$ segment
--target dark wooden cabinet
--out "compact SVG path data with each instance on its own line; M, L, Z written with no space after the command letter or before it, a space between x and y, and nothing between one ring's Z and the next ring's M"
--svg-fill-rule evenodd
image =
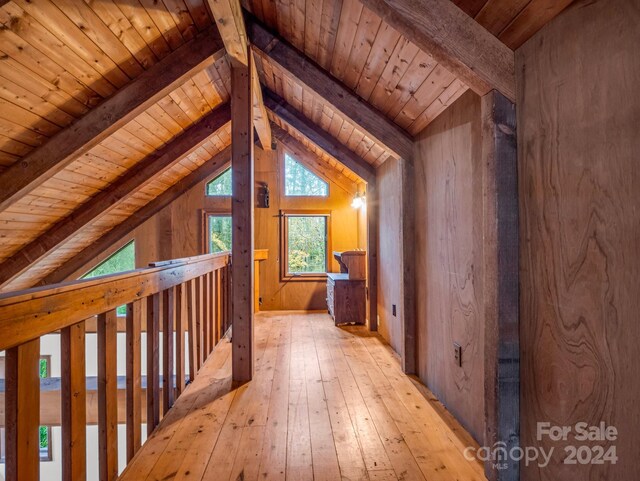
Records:
M365 324L366 320L366 281L362 279L360 280L349 279L348 273L327 273L327 303L329 312L334 319L335 324Z

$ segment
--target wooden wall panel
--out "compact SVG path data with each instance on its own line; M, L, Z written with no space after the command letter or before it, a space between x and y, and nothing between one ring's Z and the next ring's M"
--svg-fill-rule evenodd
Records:
M536 445L536 426L539 421L568 427L578 422L614 425L620 434L614 443L571 443L578 445L617 445L618 464L564 465L562 443L543 442L544 448L557 447L549 468L522 467L522 479L526 481L573 479L630 481L638 479L638 436L640 432L638 368L640 325L638 321L640 282L640 171L638 167L640 111L640 58L636 49L640 42L640 10L637 2L622 0L578 1L517 51L521 253L520 258L521 298L521 444Z
M390 158L377 169L377 179L379 203L379 219L380 229L379 233L378 280L378 331L387 340L397 353L402 354L402 321L403 309L401 285L402 254L401 245L401 200L398 190L401 183L401 170L400 161ZM392 310L393 303L396 305L396 315L394 316Z
M256 149L256 180L268 182L271 193L271 208L255 210L256 233L256 249L269 249L269 259L261 263L260 276L261 296L264 300L260 310L294 309L307 309L311 310L326 309L326 282L294 282L282 283L279 278L279 220L277 216L280 209L327 209L332 211L331 220L331 230L332 244L329 249L336 251L355 249L358 245L358 212L350 206L353 196L329 180L330 198L293 198L277 194L282 188L284 150L280 142L275 152L267 152ZM340 269L333 257L329 268L334 272Z
M480 98L469 91L432 124L417 138L415 154L416 266L416 313L418 337L418 374L423 381L477 440L482 441L484 433L483 309L482 282L483 277L481 127ZM462 346L462 367L457 366L454 359L454 341Z
M297 309L326 309L326 284L322 282L296 282L280 283L279 278L279 225L277 215L280 209L332 209L332 250L347 250L366 246L366 238L360 239L359 233L366 232L366 217L349 206L354 196L329 179L330 187L330 200L307 198L285 198L281 200L278 194L283 172L281 163L275 160L283 158L283 147L279 142L277 151L266 152L256 146L255 153L256 173L255 182L268 182L271 194L271 209L255 209L256 249L269 249L269 259L261 262L260 276L261 296L263 300L262 310ZM206 209L215 212L230 212L231 204L229 199L204 196L206 182L201 182L102 254L74 274L78 277L132 239L136 240L136 265L142 267L153 261L185 257L204 253L203 239L202 210ZM333 259L330 268L334 271L339 271L339 267ZM171 224L172 230L166 229Z

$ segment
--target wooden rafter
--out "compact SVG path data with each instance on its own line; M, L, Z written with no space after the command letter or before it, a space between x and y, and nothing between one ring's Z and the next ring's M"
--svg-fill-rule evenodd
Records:
M315 153L309 151L307 147L282 128L274 124L272 128L273 135L278 141L282 142L295 158L301 162L306 166L322 176L334 182L348 193L355 194L357 190L357 183L329 165L325 162L319 159Z
M218 174L228 168L230 160L230 147L228 147L204 164L127 218L93 243L77 254L38 283L38 285L47 285L62 282L84 267L98 255L123 239L136 228L199 183Z
M460 9L451 0L362 0L363 4L374 12L409 40L425 51L429 53L440 63L458 77L479 95L484 95L495 88L511 100L515 100L515 64L513 51Z
M342 144L335 138L323 130L290 105L283 99L276 94L266 89L264 93L265 105L268 110L295 129L308 139L348 168L363 179L366 183L375 179L375 168Z
M0 287L19 275L40 259L44 257L69 239L81 229L98 219L138 190L152 181L180 160L195 150L214 133L230 121L230 112L229 105L225 104L213 111L200 122L191 127L168 144L145 158L124 174L106 189L97 194L67 217L63 218L36 239L6 260L0 266Z
M327 102L331 107L352 121L377 143L382 145L399 158L412 158L413 152L413 140L410 135L383 114L355 94L349 89L281 38L273 34L254 18L248 17L248 32L253 48L258 50L260 54L275 62Z
M207 0L211 12L214 17L227 52L232 60L246 66L251 62L253 74L252 78L253 102L253 122L263 150L271 150L272 141L270 124L265 109L258 77L255 70L255 61L253 53L248 48L247 34L241 6L239 0Z
M71 162L88 151L159 100L184 83L187 78L211 65L224 54L223 44L216 31L213 27L187 43L163 59L71 125L54 136L43 145L10 167L0 175L0 211L5 209L17 200L30 192L62 170Z

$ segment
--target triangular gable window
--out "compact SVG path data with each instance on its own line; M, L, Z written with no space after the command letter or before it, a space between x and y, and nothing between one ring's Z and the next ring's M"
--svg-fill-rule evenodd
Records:
M87 279L105 275L113 274L133 270L135 269L135 245L134 241L131 241L99 264L91 270L81 277L81 279ZM126 315L126 306L121 306L117 308L117 313L120 317Z
M206 189L206 196L232 196L232 182L231 167L217 177L207 184Z
M84 279L123 272L135 269L135 245L134 241L131 241L99 264L80 278Z
M285 153L285 195L290 196L317 196L324 197L328 196L329 184L319 177L289 155Z

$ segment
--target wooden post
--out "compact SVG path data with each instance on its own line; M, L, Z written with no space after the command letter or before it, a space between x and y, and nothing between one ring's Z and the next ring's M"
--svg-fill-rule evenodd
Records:
M86 402L85 339L85 320L79 323L61 330L61 359L62 387L61 398L62 450L62 480L67 481L86 480Z
M118 422L117 391L117 312L113 310L98 316L97 324L98 368L98 417L99 433L98 437L99 451L99 481L112 481L116 479L118 474L118 434L117 430Z
M379 215L376 180L373 178L367 182L366 198L367 208L367 245L368 275L368 294L369 310L368 314L370 331L378 331L377 283L378 271L378 260L377 256L378 246L379 224Z
M516 120L514 104L497 91L493 91L482 97L482 132L484 244L484 281L483 286L485 329L485 446L494 446L496 442L505 442L507 451L519 445L519 308L518 289L519 285L517 153L516 146ZM519 480L519 463L507 458L505 469L495 470L493 460L485 462L485 472L489 480L514 481Z
M6 452L6 479L25 481L37 481L39 477L39 418L40 402L39 389L40 385L39 372L40 340L39 338L6 351L6 396L5 400Z
M160 419L159 408L159 330L162 305L162 298L159 292L151 296L147 297L147 383L146 389L147 399L147 432L149 436L158 424Z
M417 344L416 321L415 288L415 222L414 191L414 165L412 159L400 159L401 175L401 187L400 191L401 199L401 232L402 240L401 244L402 254L401 264L402 280L401 286L403 335L402 340L402 367L404 372L408 374L415 374L417 369Z
M222 282L223 279L222 274L224 268L216 270L214 274L215 280L215 294L216 298L215 311L216 340L216 344L218 343L224 334L223 329L223 308L222 299L223 295Z
M209 321L208 316L210 299L209 282L209 278L207 273L201 277L202 283L202 309L203 313L202 317L203 335L203 363L207 359L210 352L209 339Z
M250 381L253 376L254 367L253 352L254 280L254 170L252 102L252 77L251 61L248 66L232 60L231 78L232 92L231 100L232 122L232 174L233 184L232 207L232 298L231 306L233 331L232 362L233 380L238 383Z
M126 330L126 414L127 450L127 461L130 461L141 446L142 401L141 384L141 325L144 305L142 300L137 300L127 305Z
M174 347L174 328L175 306L175 288L173 287L163 291L163 414L166 414L173 404L174 400L174 384L173 380L174 370L174 359L173 355Z
M175 345L176 363L176 385L175 389L177 398L185 389L185 307L184 303L185 295L185 287L183 283L176 286L175 302L176 310L176 341Z
M210 353L215 348L216 344L215 311L215 304L216 300L215 287L215 271L213 271L208 274L209 284L208 282L209 290L209 300L210 298L209 307L208 317L209 329L209 339Z
M195 284L195 336L196 358L196 374L200 369L203 362L203 352L202 319L202 279L198 277L194 280Z
M186 306L187 314L189 345L188 344L189 367L189 382L193 382L197 371L197 356L196 333L196 326L195 319L196 315L195 306L195 298L194 279L186 282Z

